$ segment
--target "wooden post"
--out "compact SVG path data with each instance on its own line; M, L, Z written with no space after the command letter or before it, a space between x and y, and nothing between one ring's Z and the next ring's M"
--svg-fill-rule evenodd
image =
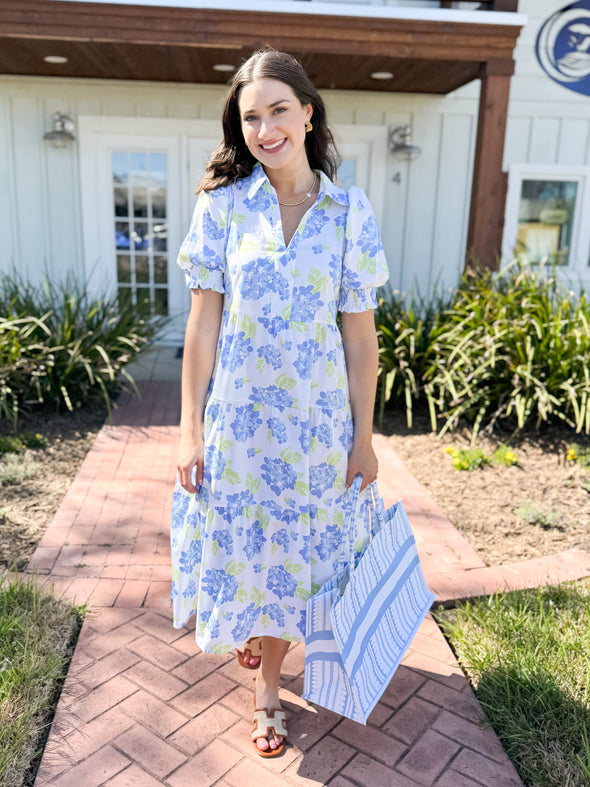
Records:
M514 66L513 61L490 61L483 68L472 188L467 247L467 263L473 260L492 270L497 267L501 246L506 194L506 177L502 170L510 81Z

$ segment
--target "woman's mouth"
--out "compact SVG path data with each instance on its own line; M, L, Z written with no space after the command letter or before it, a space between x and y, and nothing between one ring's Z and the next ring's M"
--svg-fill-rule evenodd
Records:
M278 151L282 149L282 148L286 142L286 138L284 138L275 142L262 144L260 146L265 152L269 153L273 153Z

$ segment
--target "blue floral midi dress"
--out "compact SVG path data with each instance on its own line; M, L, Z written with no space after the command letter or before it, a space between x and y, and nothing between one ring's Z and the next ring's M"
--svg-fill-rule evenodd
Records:
M336 311L360 312L376 306L375 289L387 281L387 267L374 214L361 188L339 189L321 172L319 195L301 221L288 246L284 243L278 199L260 164L250 174L232 185L199 194L190 229L177 258L190 288L211 289L224 294L224 306L214 369L204 415L204 480L198 494L189 494L177 483L174 493L171 527L173 626L182 627L196 613L196 640L201 650L221 654L241 645L251 636L268 635L294 641L304 640L306 600L334 573L340 551L347 458L354 436L341 334L336 323ZM359 550L368 534L357 530L353 538Z

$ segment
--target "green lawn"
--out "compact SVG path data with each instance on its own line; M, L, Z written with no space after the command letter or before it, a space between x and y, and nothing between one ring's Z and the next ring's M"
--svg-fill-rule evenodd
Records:
M463 668L469 676L489 720L525 784L536 787L588 787L590 779L590 583L585 582L498 595L459 605L455 609L438 611L435 617L451 643Z
M5 575L0 580L0 783L5 787L19 787L33 784L35 773L54 713L57 700L74 648L85 612L85 607L72 605L40 590L32 577L24 581Z

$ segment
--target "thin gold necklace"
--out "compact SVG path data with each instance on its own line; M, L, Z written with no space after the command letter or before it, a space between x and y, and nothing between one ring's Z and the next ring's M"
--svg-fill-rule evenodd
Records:
M297 202L289 203L283 202L279 199L277 194L277 199L280 205L285 206L298 206L304 203L308 199L310 198L315 187L317 178L317 173L314 172L314 176L312 184L309 190L304 197L304 198Z

